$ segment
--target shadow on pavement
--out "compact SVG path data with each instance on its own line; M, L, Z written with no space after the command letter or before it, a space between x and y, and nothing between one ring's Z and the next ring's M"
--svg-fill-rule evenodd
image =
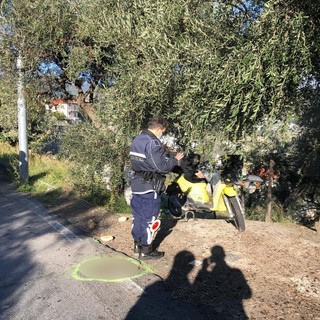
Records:
M163 281L159 281L146 288L140 299L127 315L126 320L143 319L164 319L168 320L183 319L248 319L243 306L243 300L251 298L252 292L241 271L237 269L229 267L225 261L225 254L224 249L220 246L214 246L211 251L213 256L203 260L202 267L193 283L188 279L188 275L194 267L192 263L195 259L194 255L190 252L186 250L180 252L176 255L172 269L168 278Z
M55 230L39 216L36 212L46 215L45 208L36 205L27 198L26 195L15 191L15 186L5 182L0 174L0 264L0 319L16 319L21 316L20 312L27 313L33 308L43 305L44 296L34 296L33 293L39 289L39 285L38 280L46 276L48 265L42 265L36 262L35 255L41 253L45 255L56 251L66 243L66 239L60 235L56 237L54 245L48 247L47 242L43 242L43 236L50 234L54 236L56 235ZM30 306L30 310L19 310L19 305L26 305ZM50 294L50 290L42 295ZM34 245L38 242L38 246Z

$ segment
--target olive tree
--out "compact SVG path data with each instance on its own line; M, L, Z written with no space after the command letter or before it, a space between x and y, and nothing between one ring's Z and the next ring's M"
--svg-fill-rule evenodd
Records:
M113 0L62 1L56 0L14 1L2 1L2 25L7 24L6 29L1 29L0 48L8 57L17 50L21 50L25 63L29 106L39 116L38 102L47 99L56 90L52 83L64 87L65 83L72 83L79 89L76 97L85 111L98 136L103 135L103 140L117 159L118 176L127 159L127 148L132 138L144 125L151 114L161 114L169 119L173 130L185 144L195 140L198 144L214 145L215 136L225 137L234 141L250 133L256 124L274 119L285 120L295 114L303 99L302 83L317 76L316 70L319 45L317 35L319 31L318 6L309 1L303 4L295 0L284 2L279 0L261 1L220 0L216 1L182 0L172 2L167 0L136 0L128 2ZM39 73L39 63L56 64L61 72L57 74ZM88 91L84 92L80 89L85 78L90 84ZM88 153L86 158L89 165L92 154ZM97 159L103 153L96 152ZM15 71L11 64L10 72ZM96 160L100 164L104 161Z

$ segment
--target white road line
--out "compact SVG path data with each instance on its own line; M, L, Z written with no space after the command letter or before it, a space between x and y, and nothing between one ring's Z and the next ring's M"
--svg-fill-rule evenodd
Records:
M62 224L55 220L52 220L50 216L45 215L40 212L44 211L38 206L31 201L27 199L23 199L24 202L26 202L26 206L34 212L40 217L54 229L59 233L65 237L69 242L73 242L78 240L82 241L82 239L80 238L67 228L62 225Z
M50 221L44 220L59 233L62 235L71 242L78 240L82 241L82 239L76 236L74 233L57 221Z
M134 282L133 280L129 279L125 281L118 284L124 286L126 290L138 296L143 295L141 294L145 293L144 289Z
M44 210L31 201L27 199L23 199L22 201L25 202L27 207L34 212L59 233L65 237L68 241L73 242L78 240L82 241L83 240L74 234L74 233L57 221L52 219L48 216L41 213ZM137 284L136 284L133 280L129 279L128 280L118 284L121 285L127 290L138 296L142 295L145 292L144 289Z

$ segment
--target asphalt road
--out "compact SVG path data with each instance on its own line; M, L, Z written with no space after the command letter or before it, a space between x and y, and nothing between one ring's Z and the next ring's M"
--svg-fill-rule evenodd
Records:
M6 183L0 174L0 319L42 320L57 319L166 319L219 319L209 311L198 310L195 306L173 299L170 293L159 279L154 275L150 274L142 276L136 281L128 279L117 282L93 281L83 281L74 278L72 274L75 266L86 259L106 255L110 257L121 254L86 237L56 216L50 215L44 207L36 200L24 194L16 192L14 185Z

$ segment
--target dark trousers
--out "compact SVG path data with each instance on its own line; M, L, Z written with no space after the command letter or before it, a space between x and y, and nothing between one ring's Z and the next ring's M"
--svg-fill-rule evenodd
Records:
M142 246L147 246L151 244L153 239L150 227L153 221L159 216L161 200L158 194L155 200L155 193L151 193L143 194L133 194L131 201L132 213L133 221L131 233L134 240L139 240L140 238Z

